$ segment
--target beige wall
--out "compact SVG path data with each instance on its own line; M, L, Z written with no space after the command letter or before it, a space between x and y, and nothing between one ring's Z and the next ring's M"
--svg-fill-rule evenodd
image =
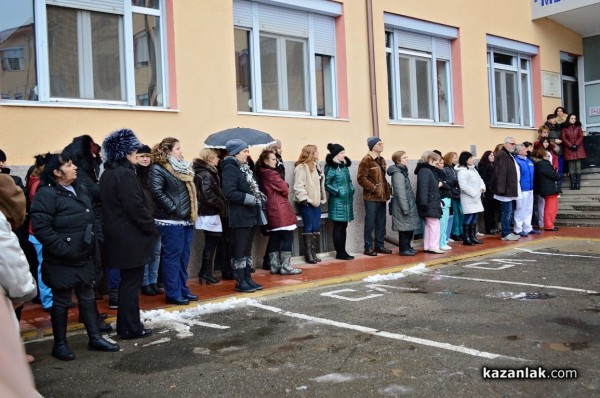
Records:
M341 120L238 114L236 103L234 52L231 2L224 0L176 0L174 4L174 52L176 59L177 110L163 111L120 110L37 106L0 106L1 135L0 146L7 154L11 165L29 164L36 153L59 150L76 135L91 134L98 143L113 129L128 127L134 130L146 144L152 144L167 136L180 137L186 158L191 159L202 147L202 142L208 134L228 127L245 126L264 130L283 141L285 160L295 160L303 144L312 143L319 145L323 159L327 142L338 142L344 145L350 158L359 160L366 151L366 138L372 134L371 122L366 1L356 0L339 1L343 4L346 32L349 118ZM380 133L386 145L384 155L388 158L395 149L405 149L415 160L423 150L437 148L443 152L469 149L469 145L476 143L479 155L510 134L521 140L534 138L534 130L490 128L489 121L486 58L486 33L492 34L540 46L541 69L556 72L560 70L559 51L582 54L581 37L551 21L531 22L529 3L518 0L508 0L492 7L491 3L471 0L440 1L436 0L405 1L381 0L374 2L375 49ZM387 88L383 20L384 11L460 28L464 126L452 127L391 125L388 120ZM561 103L558 99L542 98L543 115L535 115L538 121Z

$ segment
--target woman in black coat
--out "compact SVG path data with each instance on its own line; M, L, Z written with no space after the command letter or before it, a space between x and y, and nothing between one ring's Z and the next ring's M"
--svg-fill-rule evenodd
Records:
M73 360L75 356L68 346L66 337L68 309L73 291L77 296L80 315L86 328L89 339L88 347L92 350L109 351L119 351L119 346L102 339L97 321L97 310L93 288L96 281L94 258L97 241L103 239L99 218L89 193L84 186L76 184L77 168L70 159L63 159L60 155L55 154L49 156L37 191L31 207L31 218L34 235L43 246L43 257L42 276L44 283L52 289L53 301L51 317L54 340L52 355L61 360Z
M544 231L556 231L559 229L553 225L554 223L558 209L558 197L561 192L560 176L551 164L550 160L551 156L545 148L540 148L536 153L538 160L534 163L535 171L534 180L536 189L539 195L544 198Z
M419 216L425 218L424 239L424 248L425 252L441 254L446 252L440 249L440 219L442 215L442 204L440 192L440 188L443 184L438 175L436 167L442 160L441 156L434 152L430 152L427 156L426 161L420 169L417 176L417 192L416 197Z
M233 256L232 266L236 275L237 283L234 290L249 293L264 288L252 280L251 276L252 266L252 257L251 252L255 227L267 224L266 216L262 210L262 195L259 189L257 181L247 162L249 153L247 144L238 138L227 142L226 147L229 156L222 161L223 192L227 201L230 232Z
M143 187L135 172L137 150L142 146L132 130L122 129L112 133L103 141L103 149L106 157L105 170L100 181L100 190L103 207L102 216L106 246L105 261L110 268L120 269L121 281L118 294L117 332L123 340L151 336L151 329L145 329L140 320L138 292L142 283L145 264L149 263L154 254L154 239L158 234L150 209L149 201L144 194Z
M482 197L482 203L484 207L485 234L496 234L500 232L497 228L496 214L498 213L498 201L493 198L494 192L493 187L491 183L493 174L495 156L493 152L488 150L482 156L477 166L478 172L485 184L486 190Z

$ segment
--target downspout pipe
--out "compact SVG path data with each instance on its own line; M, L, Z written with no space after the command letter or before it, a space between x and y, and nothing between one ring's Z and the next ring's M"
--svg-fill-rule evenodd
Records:
M372 133L374 137L379 137L378 114L377 91L376 87L375 60L374 40L373 19L373 4L372 0L367 0L366 4L367 8L368 47L369 59L369 67L370 89L372 124Z

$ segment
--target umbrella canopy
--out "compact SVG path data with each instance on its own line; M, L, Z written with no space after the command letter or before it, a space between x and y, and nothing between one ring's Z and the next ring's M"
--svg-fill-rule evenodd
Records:
M227 141L234 139L240 139L247 143L250 146L268 145L275 142L275 139L265 132L249 128L237 127L220 131L209 135L204 142L204 146L208 148L224 148Z

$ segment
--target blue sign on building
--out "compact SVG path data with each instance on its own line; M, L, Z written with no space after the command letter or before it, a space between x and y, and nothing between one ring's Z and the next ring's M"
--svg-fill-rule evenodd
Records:
M539 0L540 7L541 6L550 5L554 3L558 3L562 1L563 0ZM538 3L538 0L534 0L534 3Z

